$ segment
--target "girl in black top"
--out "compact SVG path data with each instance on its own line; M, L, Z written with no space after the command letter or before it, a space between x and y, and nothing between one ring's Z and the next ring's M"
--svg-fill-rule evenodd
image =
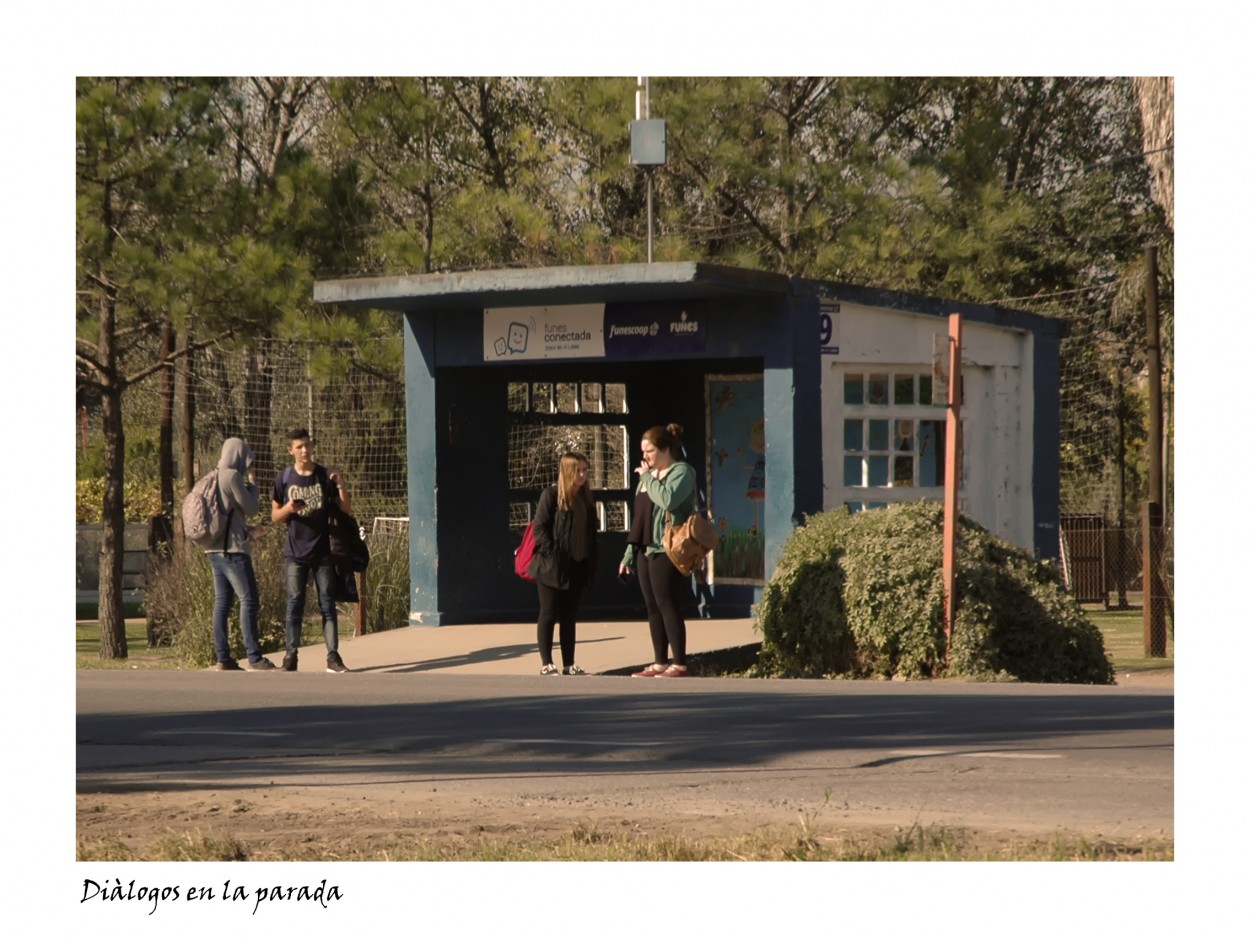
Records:
M552 660L554 628L558 621L563 675L580 675L586 672L575 664L576 618L582 593L593 581L597 558L596 532L598 527L593 497L587 481L589 467L587 459L579 453L565 453L560 460L558 483L545 490L539 500L533 524L534 556L526 572L536 581L539 599L537 634L543 676L561 673Z

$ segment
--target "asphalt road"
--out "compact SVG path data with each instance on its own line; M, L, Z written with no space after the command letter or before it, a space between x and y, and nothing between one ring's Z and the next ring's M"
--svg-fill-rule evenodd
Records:
M77 782L79 794L311 785L337 791L385 786L458 794L495 809L564 800L589 813L624 814L641 805L679 817L750 814L762 818L819 810L843 824L938 823L1032 831L1073 830L1115 836L1173 835L1173 697L1170 690L1001 684L708 680L673 681L589 678L285 674L79 671L77 681Z

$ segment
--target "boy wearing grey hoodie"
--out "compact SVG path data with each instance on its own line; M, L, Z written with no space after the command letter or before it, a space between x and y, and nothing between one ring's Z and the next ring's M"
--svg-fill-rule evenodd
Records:
M253 450L238 437L224 441L218 465L218 487L229 518L229 529L223 548L206 551L213 573L215 597L213 616L214 647L219 671L243 670L229 651L228 624L235 596L239 597L241 630L251 670L273 670L275 666L260 653L258 630L259 592L250 554L252 535L246 519L259 511L259 491L252 477Z

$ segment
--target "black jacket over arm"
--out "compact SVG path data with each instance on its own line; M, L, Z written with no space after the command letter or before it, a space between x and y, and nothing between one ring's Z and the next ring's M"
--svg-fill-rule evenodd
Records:
M551 486L541 493L535 515L533 530L535 552L527 571L534 580L555 589L571 589L570 568L571 564L570 549L575 512L557 509L557 486ZM592 586L597 566L597 534L596 515L592 505L587 507L586 518L590 567L588 584Z

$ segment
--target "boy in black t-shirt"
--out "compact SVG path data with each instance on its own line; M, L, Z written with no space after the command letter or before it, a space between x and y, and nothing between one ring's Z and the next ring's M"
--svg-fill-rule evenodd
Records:
M296 671L298 664L298 654L309 574L313 575L317 589L327 653L326 671L334 673L348 671L338 652L338 627L334 593L335 571L330 558L327 519L329 504L337 502L344 512L351 512L350 498L337 472L330 472L313 461L313 447L307 430L301 427L290 434L290 452L294 463L279 474L273 486L271 516L273 522L287 524L285 575L287 592L286 649L281 670Z

